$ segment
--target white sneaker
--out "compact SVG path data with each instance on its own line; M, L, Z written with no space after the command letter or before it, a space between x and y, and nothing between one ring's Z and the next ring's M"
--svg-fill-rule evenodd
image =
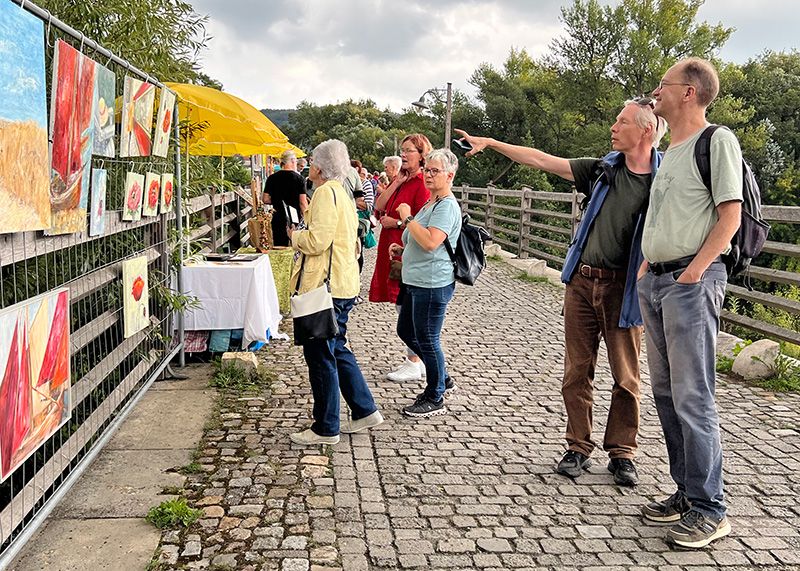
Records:
M306 446L310 445L325 444L337 444L340 439L339 435L331 436L321 436L315 433L310 428L303 431L291 434L290 438L293 443Z
M398 368L386 375L388 379L397 382L414 381L418 381L422 379L420 368L417 364L407 359L398 367Z
M340 433L350 434L359 432L363 430L377 426L383 423L384 419L379 411L375 411L375 412L363 418L355 420L349 419L349 418L342 422L340 429Z

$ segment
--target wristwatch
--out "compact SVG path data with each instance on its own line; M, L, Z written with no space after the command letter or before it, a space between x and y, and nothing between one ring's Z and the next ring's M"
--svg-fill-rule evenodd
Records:
M405 218L403 223L407 226L413 219L414 221L414 216L413 216L410 215Z
M403 222L402 221L398 219L397 222L397 228L402 228L403 224Z

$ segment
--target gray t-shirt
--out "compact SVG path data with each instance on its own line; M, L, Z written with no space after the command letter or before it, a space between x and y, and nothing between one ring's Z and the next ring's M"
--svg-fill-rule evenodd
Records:
M423 249L412 236L407 227L403 233L404 251L402 257L402 280L404 284L427 288L438 288L448 286L454 282L453 264L444 244L429 252ZM437 202L427 202L414 218L419 224L426 228L437 228L446 234L451 246L455 250L461 229L461 210L454 196L450 195Z
M710 153L713 196L702 182L694 155L695 145L704 128L686 141L668 148L652 185L650 202L646 217L642 246L644 256L649 262L656 263L667 262L694 255L699 251L718 219L716 206L723 202L742 199L742 180L741 151L735 135L726 129L717 129L711 140ZM730 251L729 245L723 253Z
M648 200L651 175L634 173L624 166L616 171L614 181L590 230L581 257L582 263L595 267L615 270L627 268L631 245L637 222L641 211ZM569 160L577 191L589 195L597 179L601 161L593 158L582 158Z

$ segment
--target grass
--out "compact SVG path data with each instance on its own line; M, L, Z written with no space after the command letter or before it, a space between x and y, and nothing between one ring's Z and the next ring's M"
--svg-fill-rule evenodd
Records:
M202 466L198 462L194 461L176 470L180 473L185 475L192 474L196 474L202 472Z
M216 370L209 384L218 389L230 391L238 393L248 393L257 392L269 388L274 380L274 374L265 367L261 365L249 371L234 363L228 362L224 363L216 359L213 364Z
M497 255L491 255L486 258L488 261L497 262L503 261L503 259L501 256Z
M726 374L731 372L735 359L747 345L753 344L751 340L743 340L742 342L735 345L733 349L733 357L717 356L716 369L717 372Z
M772 364L768 365L773 373L770 377L760 380L754 381L758 386L777 392L793 392L800 391L800 366L796 365L792 359L780 352L777 356Z
M542 276L531 276L524 272L523 272L515 276L515 280L516 279L529 283L549 283L549 278Z
M145 519L159 529L176 529L179 527L188 527L198 520L204 513L202 510L190 508L187 504L185 498L177 498L179 499L167 500L149 510Z

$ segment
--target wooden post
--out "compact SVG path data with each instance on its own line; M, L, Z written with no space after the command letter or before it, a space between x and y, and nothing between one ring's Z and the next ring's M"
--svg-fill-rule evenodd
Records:
M462 217L467 213L468 205L467 201L469 200L469 188L466 184L462 184L461 195L461 209Z
M520 203L521 210L520 213L519 229L518 246L518 257L522 259L528 258L528 254L524 247L526 244L526 224L530 219L529 211L532 204L532 200L528 193L531 189L527 187L523 187Z
M210 195L211 203L205 210L205 215L207 222L210 227L210 232L209 234L211 239L210 248L212 252L216 252L217 248L217 240L215 222L216 196L213 192Z
M491 231L493 226L494 206L494 200L495 198L493 192L494 188L492 185L488 185L487 188L486 200L485 215L485 228Z
M574 187L572 191L571 212L571 226L572 238L576 237L575 236L579 220L580 212L579 205L585 195L577 192L577 191Z

